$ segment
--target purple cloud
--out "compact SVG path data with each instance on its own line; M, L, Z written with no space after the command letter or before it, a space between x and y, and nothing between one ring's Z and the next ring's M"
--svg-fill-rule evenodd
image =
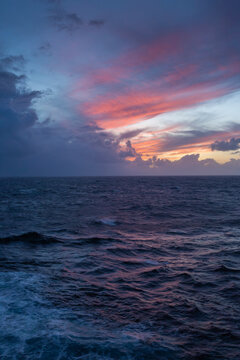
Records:
M226 141L215 141L211 146L212 151L232 151L240 149L240 138L231 138L230 140Z

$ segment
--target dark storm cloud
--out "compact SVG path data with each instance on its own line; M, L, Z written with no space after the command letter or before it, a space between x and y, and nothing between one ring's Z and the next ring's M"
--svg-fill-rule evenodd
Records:
M20 59L21 61L23 57L9 57L1 59L0 76L0 157L12 154L14 156L18 156L26 152L28 147L28 129L32 127L37 121L37 116L35 111L32 107L33 102L42 94L38 91L31 91L24 87L25 75L17 75L5 69Z
M34 107L34 102L43 94L38 91L31 91L26 86L26 75L18 75L6 69L7 61L0 61L1 65L0 72L0 175L12 175L16 174L23 175L59 174L64 175L67 169L72 175L76 171L80 174L88 173L93 174L97 171L100 173L111 169L114 164L123 164L125 155L129 157L134 150L129 143L123 149L126 153L121 152L121 148L118 139L112 135L103 131L95 125L84 124L84 121L71 124L70 118L67 127L48 118L44 121L40 122ZM60 169L64 169L63 173Z
M226 141L215 141L211 146L212 151L234 151L240 149L240 138L231 138L230 140Z

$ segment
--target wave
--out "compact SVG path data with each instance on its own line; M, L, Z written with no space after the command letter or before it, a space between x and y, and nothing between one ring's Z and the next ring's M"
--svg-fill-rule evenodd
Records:
M234 218L236 219L229 219L225 221L223 221L223 224L226 226L238 226L236 227L240 226L240 219L238 218Z
M94 221L95 224L106 225L111 226L115 226L117 225L117 221L111 218L104 218L95 220Z
M57 243L61 242L60 239L58 239L54 237L41 234L37 232L28 232L18 235L14 235L7 237L0 238L0 243L20 242L35 244L44 244Z
M33 244L46 244L57 243L61 243L66 239L55 238L57 237L45 235L37 232L27 232L19 235L14 235L0 238L0 243L21 242ZM104 237L92 236L94 237L78 238L73 240L75 241L71 241L67 244L70 245L77 245L94 244L98 244L108 242L118 241L118 239L110 237Z
M93 244L98 244L108 242L116 241L118 240L110 237L89 237L87 238L79 238L77 241L71 242L71 246L72 244L76 245Z
M217 272L240 272L240 269L234 268L224 265L220 265L219 267L214 270Z
M140 273L140 276L144 277L149 278L157 276L161 276L167 272L167 269L163 267L157 267L152 268L145 270Z

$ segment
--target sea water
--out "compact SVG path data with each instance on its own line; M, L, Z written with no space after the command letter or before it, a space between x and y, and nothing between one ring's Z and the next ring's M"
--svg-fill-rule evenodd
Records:
M240 177L84 177L78 178L0 178L0 360L22 360L117 359L138 360L184 359L240 360Z

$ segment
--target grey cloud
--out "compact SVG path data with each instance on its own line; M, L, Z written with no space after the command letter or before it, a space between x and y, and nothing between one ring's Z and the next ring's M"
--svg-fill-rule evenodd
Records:
M211 138L217 137L223 135L228 132L234 132L238 135L240 130L239 124L229 123L225 129L220 130L205 129L201 130L197 129L187 130L181 130L169 133L162 134L161 139L159 143L159 152L164 152L173 150L178 149L183 149L189 145L193 146L197 145L202 142L209 141L209 147L213 150L211 151L218 150L225 151L234 150L238 149L239 138L234 138L229 141L217 141L210 145Z
M211 145L211 150L214 151L234 151L240 149L240 138L232 138L228 141L217 141L212 144Z
M21 70L25 63L25 60L23 56L21 55L17 55L19 56L6 56L1 58L0 61L0 68L9 69L16 71Z
M132 170L136 175L174 175L172 176L181 175L240 175L240 159L232 159L224 164L220 164L213 159L208 159L200 160L200 154L193 154L184 156L178 160L172 161L165 159L158 159L154 157L145 161L139 156L135 161L131 162Z
M106 22L102 19L93 19L89 21L89 25L92 26L99 27L104 25L105 23Z
M134 137L141 133L143 130L138 129L136 130L127 131L119 135L118 139L121 141L122 140L129 139Z
M240 123L233 122L232 121L231 126L230 128L233 130L231 131L240 132Z
M121 158L136 157L138 156L135 149L133 148L130 140L128 140L125 145L125 147L122 147L122 148L119 153L119 154Z
M83 20L75 13L67 13L63 11L53 15L50 15L49 18L55 27L60 31L64 30L70 32L72 32L79 29L83 24Z
M101 19L90 19L89 21L85 21L75 12L67 12L62 5L61 1L59 0L51 0L46 2L52 6L48 9L50 11L50 15L48 17L50 20L53 26L54 26L60 31L66 31L70 33L74 33L72 32L79 30L84 24L94 27L100 27L104 25L105 24L105 20Z
M67 31L71 33L81 28L84 24L84 23L83 19L79 17L76 13L66 13L65 11L61 9L60 11L53 15L50 15L49 18L54 26L60 31ZM104 25L105 21L101 19L93 19L88 22L88 25L94 27L100 27Z
M4 63L7 68L9 63L5 61L1 61L0 76L0 158L3 156L18 156L22 154L25 154L28 148L28 131L38 120L37 115L32 106L34 101L42 94L38 91L31 91L24 86L25 76L23 75L17 75L3 68ZM9 57L9 58L10 63L16 59Z
M75 119L68 121L68 127L61 123L48 118L46 121L39 122L37 114L33 106L35 101L41 96L41 92L29 90L26 86L26 77L6 70L2 66L0 70L0 175L39 175L64 174L61 172L73 174L76 172L80 174L102 172L106 173L116 166L123 166L125 157L133 155L134 151L129 141L123 148L119 144L119 140L111 134L104 131L95 125L89 125L77 115Z
M102 131L97 128L89 126L76 126L75 130L62 128L60 124L52 123L48 121L44 124L34 125L27 128L29 137L29 147L18 142L20 148L24 148L26 152L17 158L8 153L7 157L8 161L4 161L4 168L0 169L0 175L46 175L50 176L79 175L218 175L231 174L240 175L240 160L231 160L225 164L218 164L215 160L211 159L200 160L198 154L185 156L179 160L173 161L163 158L159 159L154 157L145 161L136 153L131 144L129 139L124 146L120 146L118 138L109 133ZM126 161L126 157L135 157L134 161ZM35 148L33 152L31 143L35 143ZM8 140L15 137L8 136Z
M60 124L56 124L52 127L47 124L32 127L31 136L29 140L31 145L34 141L35 147L33 152L31 148L26 151L25 155L18 159L8 156L8 161L4 161L2 170L0 166L0 175L20 175L24 176L39 175L53 176L76 175L85 175L108 174L115 173L116 169L120 169L124 166L125 160L120 156L118 143L114 137L103 132L97 132L93 127L93 131L89 128L84 130L79 127L79 132L76 136L76 128L72 133L72 130L62 128Z
M165 134L162 135L161 140L159 147L159 151L163 152L183 148L186 146L194 144L199 142L203 140L207 137L219 132L212 130L202 130L202 131L192 129L194 130L187 130L177 131L173 133L169 133Z
M48 42L46 42L42 44L38 49L40 52L49 53L51 49L51 44Z

